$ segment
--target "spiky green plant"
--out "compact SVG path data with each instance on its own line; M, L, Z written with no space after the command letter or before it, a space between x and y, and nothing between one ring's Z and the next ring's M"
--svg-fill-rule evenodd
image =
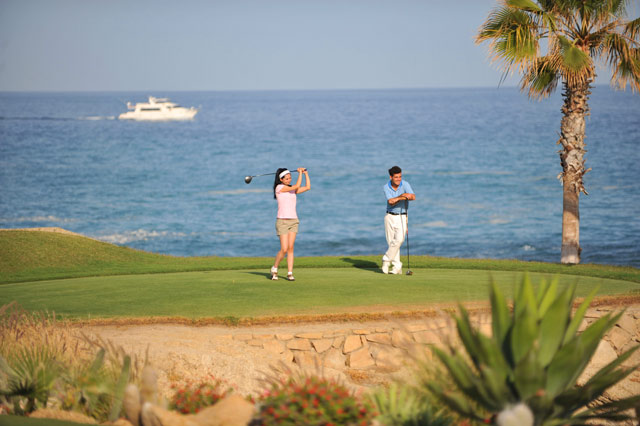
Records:
M55 382L59 377L62 367L54 352L46 347L37 347L33 348L23 348L17 352L15 358L9 362L0 356L0 368L1 372L0 393L11 404L14 414L28 414L41 406L45 406Z
M526 276L522 283L516 290L512 311L496 284L491 283L490 298L492 310L492 337L487 336L473 327L467 311L461 306L459 315L454 316L459 336L466 355L457 352L452 344L445 350L434 347L433 351L452 380L454 389L447 389L437 382L424 380L424 385L452 409L469 418L481 421L485 419L481 412L488 412L490 418L506 408L522 402L532 409L535 419L534 426L582 425L591 420L619 421L628 418L623 412L640 404L640 395L601 404L596 401L609 388L630 374L637 366L626 368L621 366L639 346L630 349L601 369L581 386L577 382L606 332L618 321L622 313L605 315L595 321L582 332L577 332L585 313L595 294L595 289L582 303L571 317L576 284L559 291L557 280L547 283L543 280L536 291Z
M417 393L414 389L402 384L393 383L387 387L380 388L370 394L370 398L379 414L377 420L382 424L388 426L449 426L453 424L453 418L443 413L439 412L432 405L430 401L425 400L424 396Z
M125 388L129 381L131 360L129 356L125 356L121 366L109 365L105 362L105 349L100 349L92 363L87 363L72 367L70 371L64 375L57 397L61 409L81 412L102 421L108 420L113 421L117 420L122 410L122 404ZM117 375L115 370L116 367L121 367Z

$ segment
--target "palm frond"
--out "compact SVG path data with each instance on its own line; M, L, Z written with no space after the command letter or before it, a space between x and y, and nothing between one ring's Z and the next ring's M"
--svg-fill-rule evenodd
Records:
M531 0L507 0L506 3L508 6L530 12L535 12L539 13L543 11L536 3Z
M636 42L640 43L640 18L629 21L624 27L623 34Z
M538 37L537 33L539 27L530 14L524 11L507 7L503 7L492 11L480 29L476 42L490 41L490 55L493 61L497 60L502 62L502 68L507 72L519 67L520 68L534 61L538 53Z

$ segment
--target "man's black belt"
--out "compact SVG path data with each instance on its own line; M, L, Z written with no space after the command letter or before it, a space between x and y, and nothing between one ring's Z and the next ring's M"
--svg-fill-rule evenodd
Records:
M405 215L408 213L399 213L391 212L387 211L387 214L396 215Z

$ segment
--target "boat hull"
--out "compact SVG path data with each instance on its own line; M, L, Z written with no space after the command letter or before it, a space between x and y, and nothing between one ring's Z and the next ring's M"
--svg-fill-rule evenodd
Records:
M169 112L159 111L150 111L146 112L130 111L119 115L117 119L122 120L147 121L172 121L191 120L194 118L198 111L197 109L186 109L183 111L173 111Z

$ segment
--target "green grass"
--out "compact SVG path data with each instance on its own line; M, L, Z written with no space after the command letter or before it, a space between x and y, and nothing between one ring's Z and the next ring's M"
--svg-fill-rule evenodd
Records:
M292 283L282 279L276 282L269 280L266 270L240 270L98 277L6 284L0 287L0 305L15 300L28 310L54 310L57 315L77 319L123 317L177 316L191 318L252 318L266 316L333 314L428 309L436 303L462 301L486 300L490 274L507 294L511 294L512 286L522 278L522 272L437 269L415 268L413 276L395 276L382 274L377 271L355 268L296 268L296 281ZM640 294L640 284L627 281L559 275L560 283L564 285L578 281L577 296L583 296L596 286L600 286L600 295ZM536 284L542 278L551 278L546 274L532 273L531 278Z
M256 269L269 268L273 261L272 257L251 258L199 257L177 257L154 254L101 242L80 236L45 232L21 231L1 231L0 236L0 283L7 283L79 277L197 271ZM640 282L640 268L588 264L572 266L550 263L509 260L443 258L426 256L411 256L411 268L460 269L502 271L526 271L553 274L577 275ZM296 257L296 268L377 268L381 255L371 256Z
M264 316L337 314L429 309L435 303L486 300L488 283L491 275L509 295L514 284L522 279L523 271L529 272L534 282L558 275L562 285L578 281L578 296L583 296L596 286L600 286L599 295L640 295L640 269L595 265L566 266L557 264L503 260L452 259L417 256L410 258L414 276L394 276L381 274L378 269L379 256L320 257L296 258L296 283L291 283L283 279L274 283L267 278L272 258L222 258L218 257L184 258L159 255L116 246L79 236L45 232L1 231L0 239L0 305L16 300L26 309L55 311L57 315L77 319L96 318L176 316L190 318L254 318Z
M22 416L8 415L0 415L0 426L69 426L77 426L81 425L80 423L58 420L50 419L30 418Z

